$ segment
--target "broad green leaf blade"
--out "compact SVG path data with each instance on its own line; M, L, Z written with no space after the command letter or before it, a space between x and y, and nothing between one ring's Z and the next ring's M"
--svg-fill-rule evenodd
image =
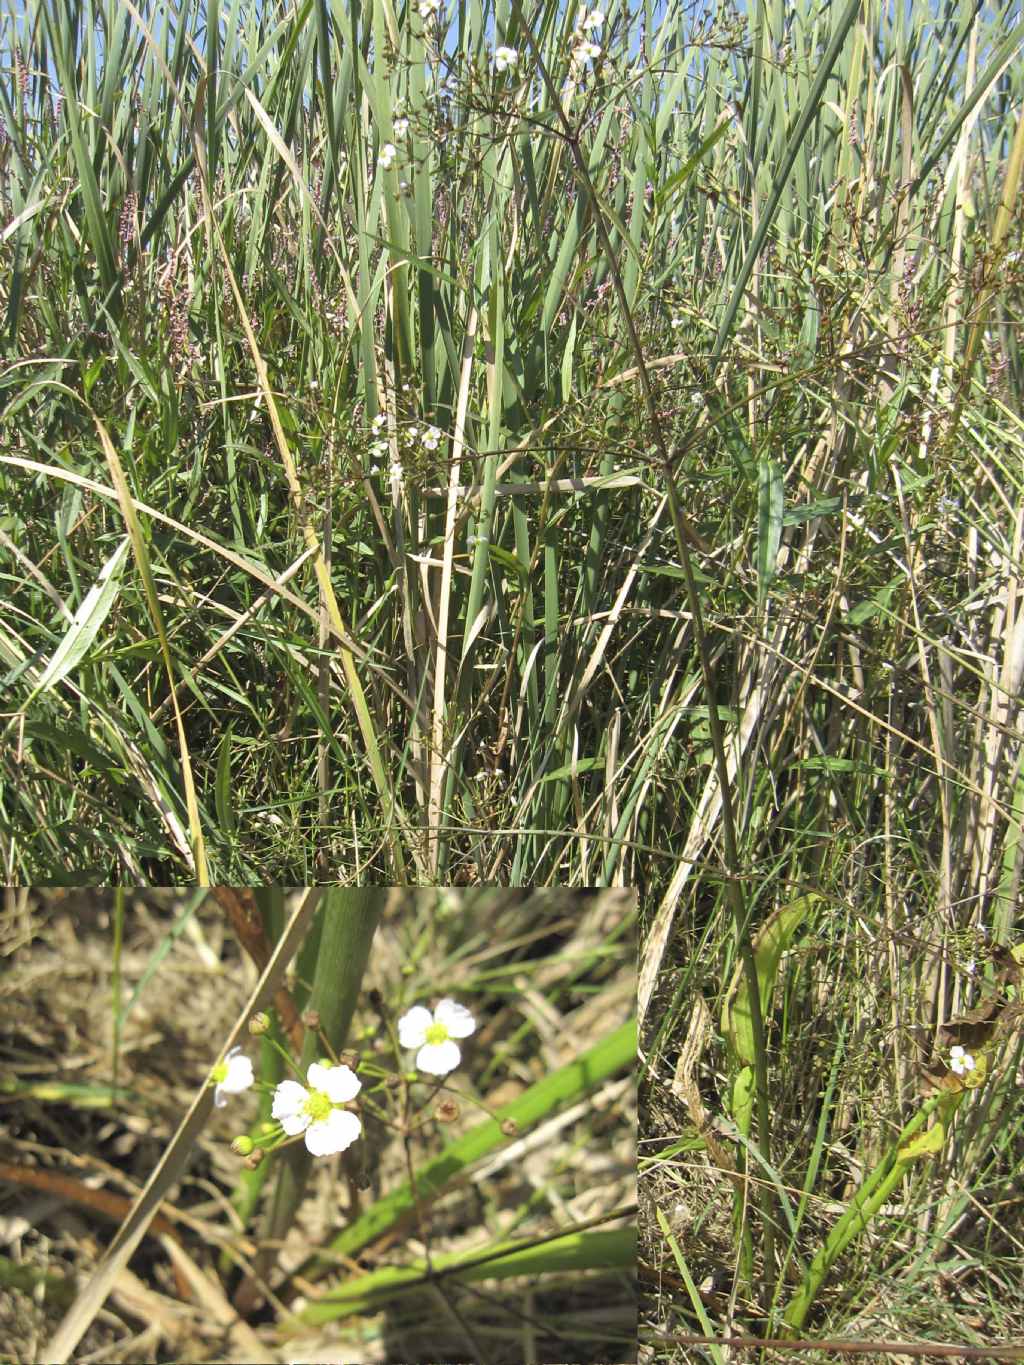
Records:
M112 608L120 582L121 574L131 539L125 536L101 568L95 582L83 599L74 615L70 626L41 675L33 696L54 687L82 662Z
M790 945L803 920L820 898L815 893L801 897L774 913L760 930L754 943L755 962L762 1015L766 1012L782 954ZM722 1030L735 1056L745 1065L753 1065L755 1058L751 1004L741 963L736 967L723 1010Z
M769 586L774 576L782 529L784 504L784 489L782 472L776 461L766 458L759 462L758 531L757 557L758 609L763 612Z

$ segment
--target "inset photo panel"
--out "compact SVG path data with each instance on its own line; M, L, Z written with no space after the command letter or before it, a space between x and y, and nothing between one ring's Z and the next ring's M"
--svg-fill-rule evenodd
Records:
M636 1203L637 1119L636 1014L638 904L626 890L215 888L201 889L6 890L0 929L5 968L0 989L0 1223L3 1235L0 1333L10 1362L313 1362L631 1365L637 1354Z

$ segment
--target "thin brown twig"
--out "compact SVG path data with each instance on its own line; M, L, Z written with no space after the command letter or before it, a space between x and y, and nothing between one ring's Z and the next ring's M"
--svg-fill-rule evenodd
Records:
M931 1355L961 1359L1024 1361L1024 1345L1007 1345L999 1347L976 1347L934 1342L863 1341L838 1339L816 1340L796 1340L755 1337L721 1337L678 1334L656 1334L644 1339L651 1344L713 1345L723 1347L746 1348L769 1348L780 1351L800 1352L814 1350L832 1352L841 1355L880 1354L927 1357Z
M0 1182L31 1188L56 1197L64 1202L88 1209L119 1224L127 1215L134 1200L105 1189L94 1189L74 1177L45 1168L22 1166L0 1161ZM166 1216L158 1212L154 1216L147 1230L148 1234L158 1238L166 1236L180 1244L180 1236L173 1224ZM187 1279L173 1265L179 1295L185 1300L192 1299L192 1291Z
M78 1179L60 1172L38 1167L20 1166L0 1160L0 1182L31 1188L91 1210L116 1222L122 1222L135 1200L108 1190L91 1188ZM179 1235L172 1222L163 1213L156 1213L147 1231L155 1236L166 1235L180 1241Z
M239 941L262 974L272 953L272 946L268 939L252 890L220 886L211 888L211 893L225 912ZM275 993L274 1004L280 1018L281 1024L296 1052L301 1054L305 1033L297 1008L288 989L282 984Z

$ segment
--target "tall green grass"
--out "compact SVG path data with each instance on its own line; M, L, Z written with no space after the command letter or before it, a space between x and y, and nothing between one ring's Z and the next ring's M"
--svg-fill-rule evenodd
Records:
M291 7L35 4L3 12L5 354L0 371L4 713L0 796L7 879L544 881L640 883L659 907L643 989L649 996L673 921L709 868L724 866L738 943L764 867L820 863L816 833L841 816L854 843L891 796L890 778L928 788L945 904L954 904L958 848L971 847L970 895L999 884L1000 915L1009 914L1013 853L999 833L1018 800L1004 765L1012 758L1020 424L1019 28L1010 9L755 5L699 24L683 6L604 11L596 61L573 65L575 10L459 4L440 21L386 4L344 7L311 1ZM514 67L494 69L498 42L518 50Z
M467 8L449 17L451 40L418 9L299 7L39 6L5 13L8 228L1 247L9 281L0 390L7 564L14 581L1 644L6 678L4 801L8 876L309 880L326 871L402 880L623 881L656 826L650 779L666 739L651 737L659 703L647 665L674 652L664 633L676 587L621 532L659 515L660 475L651 472L633 381L616 382L666 323L658 286L646 279L668 212L649 220L645 188L679 153L655 117L661 96L626 15L606 15L597 63L574 61L576 15ZM132 554L119 556L94 601L88 591L127 528ZM499 37L519 50L518 64L499 73L491 57ZM46 668L69 633L60 668Z
M705 479L690 505L714 555L696 561L716 686L691 674L675 733L691 742L691 764L675 791L683 816L674 858L649 889L640 979L640 1012L651 1081L643 1168L652 1200L644 1255L674 1280L649 1320L691 1336L927 1339L979 1346L1020 1334L1024 1308L1012 1267L1017 1251L1014 1218L978 1211L1008 1208L1020 1166L1019 1032L1008 1023L991 1072L926 1151L894 1145L937 1108L921 1097L922 1069L941 1023L984 1000L995 978L985 945L1020 943L1021 418L1021 49L1024 27L1012 6L748 6L730 47L711 54L708 79L679 82L691 95L682 123L694 144L713 127L714 91L734 105L737 119L681 188L689 269L666 274L678 340L665 377L698 374L696 416L676 430L677 469ZM659 1346L664 1359L717 1358L713 1346L674 1340ZM684 1132L661 1115L674 1066ZM713 725L724 727L725 771Z

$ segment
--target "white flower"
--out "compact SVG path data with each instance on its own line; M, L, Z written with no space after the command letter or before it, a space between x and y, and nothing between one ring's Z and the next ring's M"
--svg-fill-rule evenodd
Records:
M254 1079L253 1067L250 1059L241 1052L241 1047L234 1047L227 1055L224 1060L215 1067L212 1074L215 1082L214 1102L217 1107L222 1107L227 1104L226 1095L241 1092L252 1086Z
M408 131L409 126L409 122L408 118L402 117L397 117L394 121L394 129L395 135L401 138L405 136Z
M510 67L515 67L518 61L518 53L516 50L506 46L499 46L494 53L494 66L497 72L501 72Z
M425 20L435 14L440 6L440 0L421 0L418 7L421 18Z
M453 1039L469 1037L477 1026L470 1012L450 998L440 1000L432 1014L426 1007L419 1005L413 1007L399 1020L398 1029L400 1045L405 1048L417 1048L416 1065L418 1070L442 1077L459 1065L462 1053Z
M389 168L392 164L396 155L396 149L394 145L390 143L386 143L381 149L378 159L378 164L385 170Z
M589 61L597 58L601 52L600 46L586 39L577 45L572 53L577 64L582 65Z
M372 419L371 427L375 435L377 433L386 425L386 415L379 413Z
M585 33L593 29L601 26L604 21L604 14L599 10L593 10L582 19L581 26Z
M336 1066L321 1062L311 1064L306 1075L310 1090L291 1080L282 1081L275 1089L271 1115L280 1122L286 1134L290 1136L305 1132L305 1145L313 1156L331 1155L347 1148L361 1135L361 1122L357 1116L341 1106L354 1098L361 1088L361 1082L350 1068L344 1065Z
M432 451L437 449L441 439L442 434L438 428L430 426L424 429L420 436L421 443L425 448Z
M950 1068L956 1075L963 1075L975 1068L975 1060L971 1054L967 1053L961 1045L952 1046L950 1057Z

